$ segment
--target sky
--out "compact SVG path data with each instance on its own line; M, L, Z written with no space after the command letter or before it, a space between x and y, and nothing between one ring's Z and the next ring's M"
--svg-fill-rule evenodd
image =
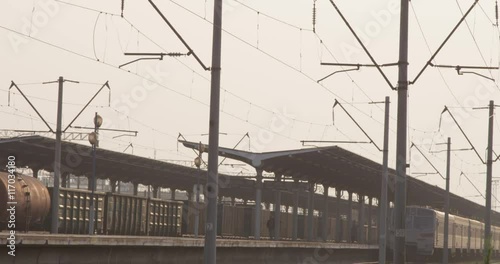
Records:
M96 111L104 118L103 128L139 131L137 138L125 133L100 131L100 147L147 157L184 163L194 160L196 153L176 143L180 132L187 140L208 142L210 75L192 56L166 57L161 60L145 60L118 67L140 57L123 55L127 52L172 52L186 54L187 49L147 1L124 1L123 18L120 1L69 1L39 0L21 1L7 0L0 10L0 45L1 49L0 102L1 129L49 130L15 88L9 90L12 80L26 94L53 129L56 118L57 84L41 84L62 77L81 83L64 82L63 129L105 82L109 82L110 90L104 88L75 122L74 126L92 126L92 119ZM389 95L391 103L389 166L395 167L397 95L373 67L364 67L356 71L351 67L321 66L321 62L372 64L329 0L228 0L224 0L223 17L220 145L232 148L243 138L237 149L260 152L304 148L300 140L324 140L367 141L363 134L340 108L331 109L337 99L379 146L383 145L384 104L369 103L382 101ZM435 171L416 149L409 147L414 143L444 176L446 156L444 143L447 137L452 137L451 173L451 191L483 205L484 200L463 174L484 194L486 166L482 164L486 154L488 111L481 108L499 97L499 70L473 70L495 81L470 73L459 75L455 69L428 67L409 89L408 106L408 137L409 175L444 188L445 181L435 174L420 174ZM495 17L495 1L485 0L474 8L432 61L436 65L489 66L499 66L499 35ZM413 80L445 39L474 1L411 1L409 24L409 78ZM338 0L336 4L378 64L397 63L399 48L399 0L353 1ZM156 0L158 7L204 64L211 65L213 0ZM373 145L346 143L339 146L381 163L382 155ZM252 169L232 161L225 161L220 172L255 173ZM447 112L441 114L446 104L479 154L474 153L467 141ZM398 76L397 66L381 68L395 87ZM494 116L494 136L499 135L500 127ZM337 73L320 82L323 77L340 70L353 70L343 73ZM316 19L313 27L313 4L316 4ZM493 178L500 168L495 163ZM73 132L89 132L70 127ZM494 149L499 154L498 145L494 139Z

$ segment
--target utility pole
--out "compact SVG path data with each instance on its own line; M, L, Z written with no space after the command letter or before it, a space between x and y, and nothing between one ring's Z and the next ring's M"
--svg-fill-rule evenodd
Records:
M387 224L386 226L387 218L387 210L388 200L387 196L388 172L388 156L389 134L389 122L390 118L389 113L390 102L389 96L385 96L385 108L384 131L383 156L383 166L381 186L381 200L379 204L380 208L379 223L379 264L385 264L386 258L386 254Z
M214 0L213 37L211 79L210 114L209 127L209 143L208 164L207 197L208 202L205 237L204 260L205 264L216 264L216 245L217 223L217 209L218 187L218 156L219 134L220 88L221 56L222 20L222 0Z
M51 216L51 234L58 234L58 210L54 209L59 208L58 204L59 192L59 183L61 171L61 145L62 123L62 117L63 95L63 84L64 80L63 77L59 77L58 82L58 104L57 113L56 136L55 150L54 171L54 183L51 204L52 211Z
M398 95L397 133L396 173L394 218L395 238L393 263L405 263L405 220L406 198L406 175L407 129L407 107L408 73L408 26L409 0L401 0L400 33L399 66L399 73L397 89Z
M443 264L447 264L448 262L448 245L449 223L449 200L450 194L449 196L450 174L450 158L451 148L450 150L451 143L451 139L452 138L448 137L447 142L447 151L446 184L446 193L444 211L445 209L444 231L444 239L443 260Z
M70 128L73 123L83 112L102 90L105 86L110 90L108 82L104 83L101 87L67 126L63 131L62 126L62 117L63 95L63 83L66 82L78 83L80 82L66 79L59 77L57 81L42 82L42 84L58 83L58 102L57 113L56 130L55 132L36 108L13 80L9 89L9 106L10 104L10 88L16 88L36 113L49 129L49 132L56 133L54 168L54 185L51 200L51 208L58 208L59 202L59 183L61 175L61 146L62 134L66 132L68 128ZM51 233L56 234L58 233L59 220L58 217L58 210L52 210L51 217Z
M489 257L488 252L491 245L491 201L492 177L492 167L493 159L492 155L493 137L494 107L494 102L492 99L489 103L489 117L488 136L487 159L487 168L486 172L487 176L486 183L486 206L485 225L485 229L483 254L486 261L489 261ZM486 262L484 263L490 263Z

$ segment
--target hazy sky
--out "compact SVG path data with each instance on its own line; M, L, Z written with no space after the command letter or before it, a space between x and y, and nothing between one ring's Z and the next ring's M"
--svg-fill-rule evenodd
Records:
M87 9L52 0L17 1L9 0L0 8L0 42L2 53L0 84L0 103L1 129L23 129L46 130L45 126L17 91L11 95L11 107L7 106L7 93L11 79L20 85L45 118L55 127L57 84L42 85L41 82L54 81L60 76L83 83L64 83L64 124L68 124L104 82L109 81L111 89L111 107L107 107L109 92L105 89L73 125L90 127L96 110L104 119L104 127L139 130L138 137L129 137L113 132L101 132L101 147L122 152L132 142L134 154L160 159L192 161L194 153L177 144L177 136L180 132L189 140L207 142L209 97L210 75L191 56L138 62L119 69L120 65L138 57L123 56L123 52L188 52L147 1L125 1L124 18L120 17L121 1L67 1ZM332 124L332 105L337 98L379 145L383 143L383 105L367 104L371 101L382 101L386 95L391 97L390 167L394 167L397 93L391 90L374 68L335 74L318 85L317 80L342 68L319 65L323 62L371 63L328 0L317 0L316 32L312 32L312 0L226 0L224 5L223 22L221 117L221 146L232 147L248 132L250 136L250 148L257 152L301 148L300 140L344 140L365 141L364 136L338 107L335 111L335 123ZM446 152L428 153L446 148L440 144L450 135L454 149L470 148L447 114L443 115L441 130L437 132L441 110L448 105L480 154L485 159L488 110L472 110L472 107L483 107L499 97L498 70L476 72L494 78L496 82L470 74L458 75L454 69L440 69L429 67L414 85L410 85L408 145L415 141L444 176ZM434 64L455 65L498 66L499 50L499 37L495 19L495 1L483 0L471 13L434 60ZM412 80L474 1L413 1L410 10L409 76ZM399 0L343 1L335 1L379 64L398 62ZM211 65L213 1L197 0L156 0L158 6L205 64ZM466 173L482 193L485 189L485 167L473 151L459 151L452 154L451 191L477 202L484 203L476 191L460 172ZM341 146L380 163L382 157L375 147L365 144L343 144ZM432 172L433 168L412 148L409 173ZM444 182L437 174L419 178L443 188ZM384 67L384 71L395 86L397 82L397 67ZM220 171L253 172L250 168L222 166ZM239 148L249 149L249 141L245 138ZM499 136L500 128L495 117L495 136ZM32 36L27 38L6 29ZM493 177L500 168L495 164Z

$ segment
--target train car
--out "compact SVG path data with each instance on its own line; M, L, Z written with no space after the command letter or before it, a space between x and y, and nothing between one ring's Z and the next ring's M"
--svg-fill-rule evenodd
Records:
M410 252L414 252L418 256L430 257L431 256L442 255L444 247L444 219L445 213L433 209L414 206L408 206L406 210L406 245ZM481 256L484 246L484 223L474 220L450 214L448 226L448 252L450 257ZM491 255L497 255L500 250L500 227L492 226ZM390 223L389 229L393 232L393 223ZM389 244L392 248L394 241L389 241Z
M435 211L430 209L417 207L407 207L406 214L407 212L406 223L406 242L411 251L415 251L415 254L423 256L429 256L433 255L437 244L440 239L439 231L438 233L435 229L439 229L438 221L438 216Z
M19 174L11 175L6 172L0 171L0 230L8 227L9 213L8 209L9 203L15 200L16 203L15 208L15 229L25 231L42 229L50 209L50 196L46 187L39 181L32 177Z

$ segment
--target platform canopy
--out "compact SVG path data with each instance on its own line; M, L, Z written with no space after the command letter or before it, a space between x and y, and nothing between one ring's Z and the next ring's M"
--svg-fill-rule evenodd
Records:
M193 167L184 166L172 163L99 148L96 154L96 176L101 179L108 179L176 189L192 192L195 184L200 183L206 183L207 172ZM8 155L15 155L18 168L25 167L52 172L55 153L55 139L41 136L25 136L20 137L0 139L0 160L7 161ZM71 142L63 141L61 149L62 173L68 173L78 176L90 176L92 172L92 146ZM226 197L232 197L252 202L255 198L255 181L252 176L239 176L223 174L219 174L219 194ZM282 197L282 205L292 206L294 202L293 192L285 191ZM268 203L274 203L274 190L264 188L262 201ZM300 199L299 206L306 207L306 199ZM315 203L315 209L320 210L323 206L319 203ZM316 193L316 199L320 199L321 195ZM333 203L334 197L330 197Z
M382 165L379 163L337 146L322 147L280 151L259 153L219 147L219 155L246 163L258 169L289 177L294 180L300 180L307 181L354 192L361 195L380 198L381 188ZM433 208L440 209L444 208L445 190L415 178L407 176L407 205L429 206ZM475 219L481 219L485 214L485 207L455 194L450 194L450 209L451 213L460 215ZM389 169L389 199L394 200L394 182L396 173L395 169ZM187 148L199 149L199 143L184 141L180 141ZM492 218L494 222L500 225L500 214L493 210ZM208 145L203 145L202 150L208 151Z

